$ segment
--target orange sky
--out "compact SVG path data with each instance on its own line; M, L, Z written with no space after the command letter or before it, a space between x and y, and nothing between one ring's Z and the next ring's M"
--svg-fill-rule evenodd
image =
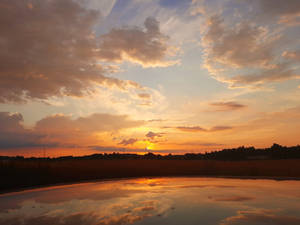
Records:
M45 148L48 156L71 155L82 155L104 152L155 152L163 154L172 153L201 152L241 146L269 147L274 143L291 146L299 144L300 114L300 41L300 2L296 0L283 1L279 0L235 1L184 0L180 1L158 0L151 1L93 0L82 1L74 0L54 0L41 2L37 0L11 0L0 3L1 40L0 95L0 155L11 155L40 156Z

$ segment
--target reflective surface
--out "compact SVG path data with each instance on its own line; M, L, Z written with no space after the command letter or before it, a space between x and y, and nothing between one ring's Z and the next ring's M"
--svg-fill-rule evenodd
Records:
M251 180L208 178L160 178L156 179L132 179L60 186L0 195L0 225L77 225L81 224L88 225L106 225L137 224L141 225L152 224L170 224L187 225L191 224L220 225L296 225L300 225L300 181Z

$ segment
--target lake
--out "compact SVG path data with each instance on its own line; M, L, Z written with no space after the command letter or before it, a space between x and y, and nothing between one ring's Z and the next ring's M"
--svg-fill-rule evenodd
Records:
M258 180L242 179L211 178L142 178L140 179L128 179L57 186L30 190L0 195L0 225L7 225L99 225L122 225L126 224L145 225L175 224L184 225L300 225L300 181L281 181L257 179Z

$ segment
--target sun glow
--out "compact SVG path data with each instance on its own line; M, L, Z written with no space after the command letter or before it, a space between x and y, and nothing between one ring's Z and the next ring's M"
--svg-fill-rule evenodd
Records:
M153 143L149 142L148 141L146 148L148 150L154 150L155 145Z

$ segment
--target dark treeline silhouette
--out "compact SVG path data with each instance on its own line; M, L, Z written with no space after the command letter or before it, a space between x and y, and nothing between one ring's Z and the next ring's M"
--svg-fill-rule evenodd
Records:
M215 151L203 153L187 153L183 155L174 155L170 154L166 155L156 154L150 152L146 154L142 155L137 154L115 153L111 153L95 154L84 156L79 156L75 157L71 156L65 156L54 158L39 158L33 157L29 158L25 158L22 156L8 157L10 156L0 156L0 160L59 160L64 160L75 159L79 160L84 159L142 159L162 159L170 160L174 159L179 160L248 160L271 159L300 159L300 145L290 147L282 146L278 144L274 143L270 148L259 149L255 149L255 147L246 147L242 146L237 148L228 149L224 149L219 151Z
M264 149L256 149L253 147L241 147L233 149L229 149L201 154L190 153L182 155L163 155L148 153L144 155L111 153L113 154L97 154L86 156L75 157L69 156L54 158L25 158L21 156L12 157L0 156L0 191L9 191L44 185L63 183L68 183L102 179L157 176L239 176L246 177L250 176L261 177L267 177L300 178L300 146L290 147L285 147L275 144L272 147Z

